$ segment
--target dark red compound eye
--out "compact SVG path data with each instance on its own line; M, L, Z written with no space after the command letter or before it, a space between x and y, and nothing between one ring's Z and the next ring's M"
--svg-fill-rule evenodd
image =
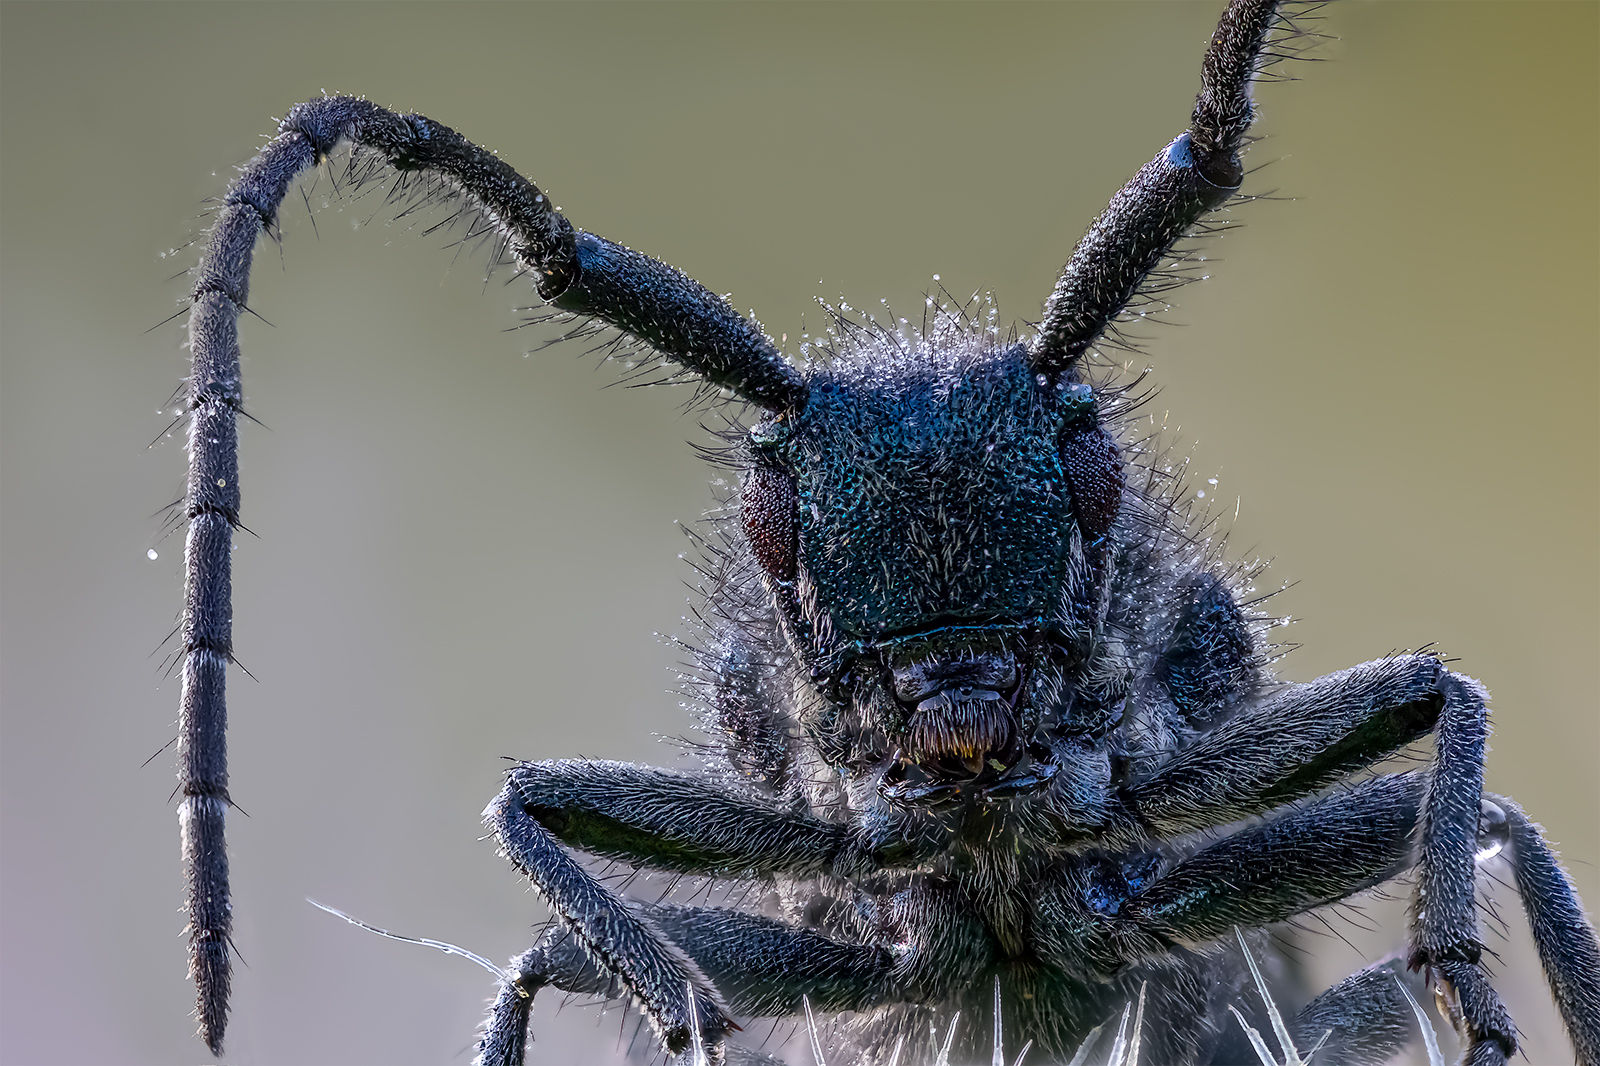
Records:
M772 467L756 467L748 472L742 490L741 513L747 537L757 559L766 573L776 580L786 582L795 578L798 543L797 500L796 482L792 475Z
M1096 423L1068 428L1061 439L1061 458L1077 522L1086 540L1096 540L1108 533L1118 514L1124 486L1123 463L1119 448L1113 438Z

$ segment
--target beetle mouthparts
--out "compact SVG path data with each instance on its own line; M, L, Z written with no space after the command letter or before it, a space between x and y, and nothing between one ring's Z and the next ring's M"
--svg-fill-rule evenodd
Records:
M997 769L1007 768L1014 759L1009 758L1014 733L1011 709L1008 702L996 691L976 688L956 688L942 691L920 702L911 721L906 754L910 759L942 776L972 777L980 775L991 757L1001 764Z

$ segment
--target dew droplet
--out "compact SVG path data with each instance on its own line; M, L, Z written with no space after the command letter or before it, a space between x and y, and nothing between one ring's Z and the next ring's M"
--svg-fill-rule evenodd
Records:
M147 558L150 560L156 560L158 557L158 553L154 548L147 550Z

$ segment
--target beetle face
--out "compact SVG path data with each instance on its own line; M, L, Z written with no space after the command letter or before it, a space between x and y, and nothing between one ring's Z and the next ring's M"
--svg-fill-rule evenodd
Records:
M944 782L1003 776L1017 765L1048 707L1036 683L1042 655L1060 661L1085 640L1082 605L1098 599L1102 558L1121 493L1121 468L1116 446L1099 426L1092 391L1071 380L1033 373L1020 346L986 350L969 341L894 360L870 350L842 357L812 373L804 409L756 427L751 436L756 465L745 482L745 528L759 561L812 638L811 658L824 662L819 679L853 704L858 731L881 738L868 756L890 759Z

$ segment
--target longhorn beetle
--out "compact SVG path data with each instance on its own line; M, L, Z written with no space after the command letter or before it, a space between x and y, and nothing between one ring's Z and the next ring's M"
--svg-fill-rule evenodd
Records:
M689 774L592 760L530 763L514 767L487 817L505 851L560 919L513 967L481 1040L484 1061L520 1061L531 997L542 987L631 998L669 1050L724 1055L735 1018L794 1015L802 1003L858 1015L850 1037L869 1060L926 1040L929 1013L975 1010L996 980L1011 1011L1006 1041L1064 1054L1126 999L1150 997L1149 1056L1160 1062L1231 1062L1240 1045L1221 1014L1244 985L1238 957L1217 943L1233 927L1263 928L1415 870L1417 896L1408 961L1450 1006L1472 1063L1502 1062L1516 1051L1516 1028L1484 975L1474 899L1475 854L1505 850L1579 1061L1600 1060L1600 947L1564 872L1515 803L1481 795L1487 712L1483 688L1427 654L1393 655L1298 686L1278 685L1267 671L1264 625L1243 594L1250 571L1224 566L1131 423L1138 398L1096 359L1122 314L1182 276L1186 238L1240 190L1254 79L1274 54L1276 3L1234 0L1210 42L1192 124L1125 185L1073 252L1035 328L1017 337L943 307L896 326L839 316L802 367L786 359L757 325L672 267L570 225L535 186L446 126L345 96L299 105L229 190L193 281L186 610L182 631L182 826L190 873L190 936L204 1038L219 1052L226 1013L231 923L221 825L229 802L222 739L224 673L232 652L228 566L240 505L234 422L242 404L237 333L254 246L298 174L350 141L356 182L390 168L398 195L456 195L556 313L600 324L760 412L727 439L741 485L707 547L708 632L692 673L707 714L706 768ZM1397 1050L1408 1018L1392 971L1375 967L1319 995L1290 1025L1304 1052L1326 1032L1325 1061L1371 1062ZM644 868L745 882L771 893L769 910L626 901L574 859L571 848ZM1428 769L1361 777L1367 768L1431 733L1436 749Z

